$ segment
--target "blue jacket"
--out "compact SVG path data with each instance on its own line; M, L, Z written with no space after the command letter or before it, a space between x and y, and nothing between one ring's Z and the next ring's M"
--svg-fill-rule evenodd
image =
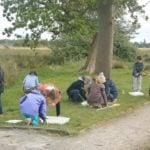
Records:
M117 88L115 84L112 80L108 79L104 84L105 84L105 91L108 98L109 100L109 98L116 99L118 96L118 92Z
M32 92L25 95L21 97L20 102L20 109L22 113L28 114L33 116L37 116L41 117L45 122L46 119L46 110L47 112L46 106L47 108L46 104L46 100L44 96L38 91L37 90L33 90Z
M143 62L136 62L133 66L133 68L132 75L135 77L141 76L140 75L144 68L144 66Z
M28 89L37 88L39 84L38 76L31 74L30 74L26 75L26 77L24 78L23 85L24 89Z

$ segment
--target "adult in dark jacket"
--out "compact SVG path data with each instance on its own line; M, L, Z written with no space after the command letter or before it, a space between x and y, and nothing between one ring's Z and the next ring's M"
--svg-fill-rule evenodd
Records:
M85 84L87 84L87 81L85 77L79 77L79 78L78 80L73 82L68 88L67 90L67 94L69 98L70 101L75 102L81 102L86 100L87 99L86 94L86 92L84 88Z
M4 72L1 66L0 67L0 114L3 114L2 103L1 95L4 91Z

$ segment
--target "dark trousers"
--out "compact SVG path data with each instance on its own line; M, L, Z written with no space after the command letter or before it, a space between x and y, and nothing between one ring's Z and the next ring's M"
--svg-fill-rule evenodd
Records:
M56 116L59 116L60 114L60 103L59 101L56 105Z
M3 114L2 105L1 93L0 95L0 114Z
M112 95L114 94L109 94L107 98L108 100L108 101L112 102L117 98L117 94Z
M84 101L84 99L81 95L79 91L80 90L71 90L73 91L68 92L68 94L70 101L75 102L80 102Z

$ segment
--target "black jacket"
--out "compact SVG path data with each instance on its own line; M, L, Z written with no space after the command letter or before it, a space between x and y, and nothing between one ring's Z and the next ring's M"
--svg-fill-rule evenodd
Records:
M0 66L0 94L4 92L4 72L2 68Z
M78 80L74 82L68 87L67 92L68 96L69 94L72 90L79 90L80 95L85 99L86 99L86 92L84 88L84 81L80 80Z

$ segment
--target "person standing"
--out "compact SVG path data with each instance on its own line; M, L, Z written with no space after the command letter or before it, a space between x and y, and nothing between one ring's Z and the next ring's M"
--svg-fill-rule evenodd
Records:
M3 114L2 104L2 100L1 95L4 91L4 72L1 66L0 67L0 114Z
M133 91L136 92L140 92L142 88L142 73L144 68L144 64L142 60L142 57L141 56L137 56L137 61L134 63L132 72L133 78Z

